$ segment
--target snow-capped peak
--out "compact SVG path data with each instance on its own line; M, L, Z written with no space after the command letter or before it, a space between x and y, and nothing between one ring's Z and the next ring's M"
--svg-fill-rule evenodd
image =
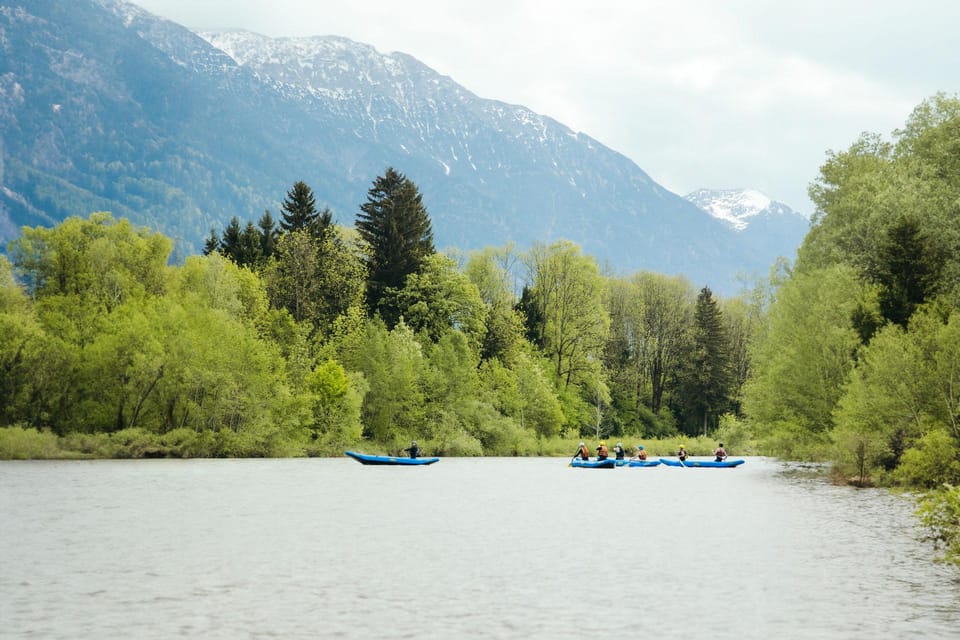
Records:
M693 203L712 216L724 221L739 231L746 229L751 219L761 215L771 216L784 215L801 215L786 205L776 201L758 190L752 189L699 189L684 196L687 200Z

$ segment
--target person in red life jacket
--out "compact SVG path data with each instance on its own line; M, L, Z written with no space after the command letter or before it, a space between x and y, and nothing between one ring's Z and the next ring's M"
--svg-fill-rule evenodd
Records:
M725 450L722 442L720 442L718 447L713 454L716 456L715 462L721 462L727 458L727 453Z
M624 460L625 456L625 452L621 442L618 442L615 446L614 451L616 460Z
M643 445L636 445L637 453L632 459L642 461L647 459L647 453Z
M608 450L606 446L605 441L601 441L599 446L597 448L597 460L603 460L607 459L608 455Z
M578 450L574 457L576 458L578 457L584 461L589 460L589 451L586 446L584 442L580 442Z
M678 451L677 455L681 462L685 461L688 456L688 454L685 448L685 445L680 445L679 451Z

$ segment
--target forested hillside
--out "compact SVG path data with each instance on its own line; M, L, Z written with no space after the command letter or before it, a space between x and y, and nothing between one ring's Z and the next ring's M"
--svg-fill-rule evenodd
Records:
M122 455L195 456L337 455L350 446L394 452L415 438L429 451L441 455L532 454L564 438L634 436L713 432L721 414L736 409L745 373L745 345L759 311L742 301L722 301L681 278L643 273L611 279L574 243L560 242L519 254L508 245L451 257L434 250L430 219L417 186L391 167L372 184L353 230L333 225L329 211L318 210L310 187L299 181L287 192L280 220L235 221L207 241L207 253L168 267L172 241L161 234L103 213L71 218L53 228L25 228L2 264L0 422L56 433L68 449Z

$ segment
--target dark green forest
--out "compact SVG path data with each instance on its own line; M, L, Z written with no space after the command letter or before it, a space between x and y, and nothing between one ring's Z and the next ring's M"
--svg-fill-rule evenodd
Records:
M866 133L844 151L831 151L809 190L818 212L796 257L774 265L769 278L734 298L719 299L706 284L651 272L612 275L570 240L522 251L506 245L468 253L435 250L430 220L417 185L392 167L374 179L352 227L337 225L303 180L293 183L277 213L211 230L204 254L171 264L172 240L103 212L68 219L55 228L27 227L0 260L0 424L0 448L6 457L115 456L338 456L346 447L397 453L413 438L435 455L566 455L580 438L710 442L721 438L733 451L830 462L839 482L930 488L927 519L948 545L950 527L935 519L959 510L960 452L960 99L939 94L922 103L890 140Z

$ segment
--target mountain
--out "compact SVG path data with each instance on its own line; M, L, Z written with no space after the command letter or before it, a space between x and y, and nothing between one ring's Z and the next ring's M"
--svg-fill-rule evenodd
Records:
M417 183L432 219L437 246L470 249L515 242L520 248L567 237L619 274L641 269L682 274L721 293L734 293L737 273L764 274L775 256L770 247L750 247L733 228L656 183L631 160L548 117L519 106L481 98L404 53L381 54L371 46L336 37L275 39L244 32L196 33L119 0L78 0L68 3L9 0L0 9L0 240L10 240L21 225L50 225L66 217L102 209L163 231L175 240L178 257L197 251L212 227L221 228L233 217L256 221L268 207L274 213L293 182L304 179L341 224L351 225L374 179L390 165Z
M765 219L779 220L789 222L806 221L805 217L785 204L773 200L762 192L751 189L700 189L686 195L685 199L693 203L709 214L726 222L737 231L744 231L752 222Z
M792 259L809 229L809 219L785 204L774 200L762 192L752 189L699 189L686 195L685 198L708 214L723 222L740 235L742 244L745 249L774 254Z

